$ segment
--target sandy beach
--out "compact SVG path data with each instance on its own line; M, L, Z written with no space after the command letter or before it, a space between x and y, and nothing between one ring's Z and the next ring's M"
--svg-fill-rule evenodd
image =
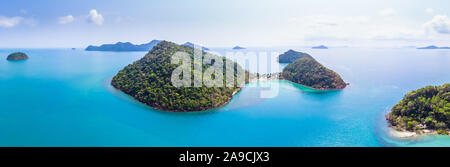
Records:
M389 127L389 135L390 135L397 138L412 138L420 136L419 134L415 132L405 131L400 131L393 128Z
M423 131L419 133L415 132L408 131L402 130L397 130L391 127L389 127L389 135L393 136L393 137L405 139L408 138L415 138L426 135L436 135L437 133L437 131L435 130L431 130L427 129L421 130Z

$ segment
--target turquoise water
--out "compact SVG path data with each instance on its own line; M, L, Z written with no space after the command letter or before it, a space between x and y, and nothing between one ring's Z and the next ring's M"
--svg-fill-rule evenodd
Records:
M217 110L200 113L171 113L154 110L143 105L109 86L110 79L123 67L141 58L145 52L120 53L110 52L86 52L81 50L57 49L0 49L0 146L450 146L450 136L428 136L412 140L400 140L388 136L384 114L409 91L428 85L440 85L450 82L450 52L442 50L390 49L343 48L324 50L312 50L301 48L295 49L309 53L326 66L339 73L350 86L342 91L316 92L286 81L267 81L251 83L238 93L228 105ZM30 60L18 62L7 62L5 56L14 51L24 51L30 56ZM279 87L277 96L273 98L260 98L261 91L268 89L263 86ZM272 51L283 52L288 48L254 48L255 51ZM219 48L217 52L226 52Z

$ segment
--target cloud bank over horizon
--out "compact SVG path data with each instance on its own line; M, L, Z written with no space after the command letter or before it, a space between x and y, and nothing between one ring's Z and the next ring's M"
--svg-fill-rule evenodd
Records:
M26 2L31 4L26 7L20 5L24 0L8 2L8 7L0 4L0 36L10 40L0 41L0 47L83 47L91 44L114 43L118 41L129 41L135 43L143 43L156 39L162 39L178 42L190 41L204 44L208 46L233 46L238 44L248 46L267 46L316 45L320 44L340 46L344 45L363 46L448 45L450 37L450 19L448 13L450 9L450 2L442 0L433 0L429 2L413 2L405 0L382 2L373 0L362 2L355 0L346 0L339 2L320 0L312 2L302 2L292 0L272 1L267 0L242 2L228 1L206 2L198 0L187 2L183 1L165 2L150 2L142 0L124 1L111 1L101 0L93 2L85 0L70 0L66 3L52 0L43 0L38 6L32 4L37 2ZM27 41L17 40L27 38Z

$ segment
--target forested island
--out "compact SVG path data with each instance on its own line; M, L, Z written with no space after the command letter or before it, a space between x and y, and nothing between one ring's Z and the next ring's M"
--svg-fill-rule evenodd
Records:
M313 46L312 49L327 49L329 48L323 45L319 45L321 46Z
M238 46L236 46L231 49L237 50L246 49L246 48Z
M347 85L340 76L340 75L333 71L325 67L321 64L311 57L303 57L296 60L292 63L285 67L281 75L282 78L290 81L316 89L321 90L340 89L344 89Z
M301 52L298 52L291 49L284 53L280 55L279 55L278 59L279 63L291 63L296 60L300 58L306 57L311 58L312 58L309 54Z
M151 50L141 59L127 66L114 76L111 82L112 86L133 97L139 101L148 105L156 109L178 112L201 111L220 107L228 103L236 92L240 91L240 87L235 83L233 87L206 87L203 83L201 87L175 87L171 82L171 77L172 73L179 65L175 64L171 64L171 56L175 53L181 51L189 54L192 59L195 49L189 46L178 45L172 42L162 41ZM234 81L237 81L237 71L243 67L234 62L235 68ZM213 55L208 54L216 59L223 59L231 62L231 60ZM203 72L212 65L203 64ZM223 74L225 80L226 77L225 70ZM245 81L248 82L248 76ZM193 70L193 66L189 67ZM205 51L203 55L207 54Z
M432 45L431 46L423 47L416 48L419 49L450 49L450 47L439 47Z
M8 54L7 60L12 61L22 60L26 60L30 58L24 53L20 52L16 52L14 53L13 53L9 55Z
M403 99L394 106L386 117L386 118L394 129L402 131L413 131L419 133L424 133L428 132L448 135L450 128L450 84L448 83L441 86L429 86L416 90L410 92L405 95Z
M121 52L140 51L148 51L151 49L160 42L162 41L160 40L152 40L151 42L144 44L136 45L129 42L118 42L115 44L104 44L100 46L93 46L91 45L89 46L84 50L89 51L106 51Z

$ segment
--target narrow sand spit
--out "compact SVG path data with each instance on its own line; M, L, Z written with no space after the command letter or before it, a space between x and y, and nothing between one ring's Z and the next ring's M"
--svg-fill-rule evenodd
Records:
M415 132L403 131L399 131L392 128L389 128L389 134L392 136L399 138L411 138L416 137L419 135Z

